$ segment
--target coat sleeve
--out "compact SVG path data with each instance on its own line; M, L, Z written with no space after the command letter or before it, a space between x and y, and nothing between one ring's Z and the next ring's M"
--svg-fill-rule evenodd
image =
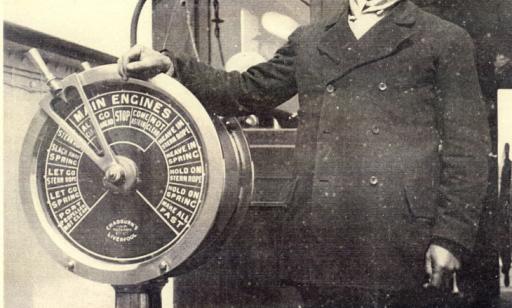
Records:
M436 74L436 83L438 99L438 117L442 140L440 194L436 220L433 230L433 237L452 242L471 251L473 247L482 207L482 200L486 191L488 170L487 157L490 151L487 115L481 94L475 64L474 47L471 39L465 31L457 27L443 33L444 41L438 48Z
M174 66L174 76L190 90L202 103L207 109L220 115L234 115L252 112L259 112L273 108L289 99L297 93L297 86L295 76L295 66L299 28L289 38L287 43L276 52L273 58L266 62L251 67L245 72L224 72L185 56L178 56L169 54Z

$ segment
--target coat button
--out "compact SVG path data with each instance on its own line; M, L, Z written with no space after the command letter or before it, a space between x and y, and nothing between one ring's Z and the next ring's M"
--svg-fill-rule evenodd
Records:
M327 85L326 89L328 93L333 93L335 91L335 87L331 84Z
M387 89L387 84L384 82L380 82L378 86L379 90L382 91L386 91Z
M379 182L377 177L375 176L371 176L370 179L370 184L373 186L377 185L378 183Z
M371 131L372 129L372 133L375 135L378 135L380 133L380 129L377 125L373 125Z

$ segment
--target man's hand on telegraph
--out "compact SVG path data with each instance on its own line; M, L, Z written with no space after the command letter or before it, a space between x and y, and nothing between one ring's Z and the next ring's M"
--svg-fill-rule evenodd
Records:
M453 272L460 269L460 262L450 251L439 245L431 244L429 248L426 253L426 258L425 269L430 278L428 284L424 285L427 287L431 287L440 288L444 284L448 285Z
M172 62L168 57L150 48L140 45L135 45L119 58L118 63L118 70L120 75L125 79L129 77L135 77L143 79L147 79L163 72L167 72L172 69Z

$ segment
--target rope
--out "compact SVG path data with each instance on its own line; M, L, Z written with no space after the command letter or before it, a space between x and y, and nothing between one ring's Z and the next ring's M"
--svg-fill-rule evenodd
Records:
M220 18L220 11L219 2L218 0L214 0L213 2L214 12L214 19L212 19L212 22L215 23L214 34L216 38L219 50L219 53L221 61L222 66L225 66L225 62L223 50L220 35L220 24L224 22L224 20Z

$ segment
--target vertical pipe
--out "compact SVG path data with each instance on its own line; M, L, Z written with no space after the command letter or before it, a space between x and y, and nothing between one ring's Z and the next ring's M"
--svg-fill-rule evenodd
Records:
M193 17L194 23L193 21L194 34L194 38L197 50L201 50L202 44L200 40L200 26L201 22L200 17L199 0L194 0L193 7L194 16ZM199 54L201 54L200 51Z
M207 48L208 64L211 65L212 57L212 50L211 31L211 0L207 0Z

